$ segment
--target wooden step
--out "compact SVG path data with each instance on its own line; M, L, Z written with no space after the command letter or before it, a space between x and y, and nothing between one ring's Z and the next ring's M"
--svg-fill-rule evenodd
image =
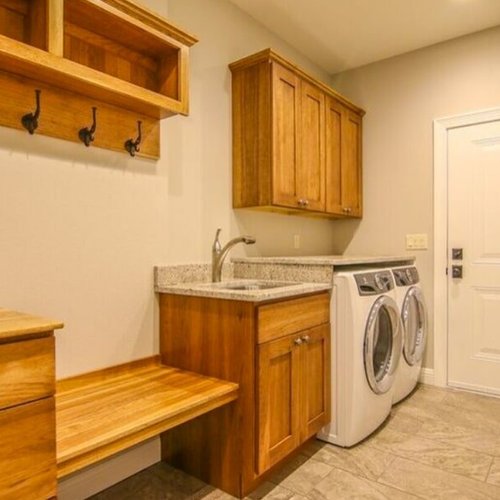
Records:
M155 436L169 429L235 400L238 394L237 384L161 365L156 357L59 381L56 390L56 422L58 479Z

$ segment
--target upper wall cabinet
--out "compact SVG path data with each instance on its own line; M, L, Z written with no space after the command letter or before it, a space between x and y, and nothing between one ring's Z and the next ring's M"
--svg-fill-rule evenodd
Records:
M233 207L238 208L260 208L295 213L306 213L330 217L362 217L361 157L362 119L364 111L271 50L271 48L231 64L233 105Z
M136 134L138 120L143 124L143 139L147 140L149 133L158 134L157 120L173 115L188 113L188 63L189 49L197 40L152 12L128 0L0 0L0 63L4 73L14 76L7 82L0 82L9 94L21 96L28 95L32 102L34 88L41 90L40 133L68 139L65 135L70 124L66 123L65 108L77 107L83 117L89 116L91 107L99 108L96 145L113 149L123 149L123 141L117 137L118 147L107 145L114 137L103 138L104 126L127 127L128 135ZM19 128L19 120L10 119L0 118L0 124ZM46 115L55 126L43 126ZM22 98L16 100L17 105L25 105ZM159 152L152 151L148 156L157 157ZM3 103L0 112L6 114ZM9 109L7 115L15 112Z

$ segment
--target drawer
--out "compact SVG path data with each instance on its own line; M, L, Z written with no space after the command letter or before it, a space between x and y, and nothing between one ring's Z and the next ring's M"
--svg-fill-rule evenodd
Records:
M55 390L54 343L54 336L43 338L0 344L0 409L46 397L54 394Z
M29 500L39 500L56 497L56 461L55 438L55 409L54 398L50 397L35 402L22 405L0 411L0 498L5 498Z
M330 304L330 294L327 292L319 294L265 305L258 307L258 343L262 343L310 328L329 322Z

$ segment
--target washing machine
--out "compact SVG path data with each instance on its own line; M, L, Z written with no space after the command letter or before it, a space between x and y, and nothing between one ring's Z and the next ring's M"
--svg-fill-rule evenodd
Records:
M390 269L377 270L334 272L333 290L331 302L332 345L332 418L331 422L321 430L317 437L322 440L344 447L352 446L367 437L381 425L390 413L392 405L394 379L402 348L402 335L399 311L396 302L394 279Z
M419 284L419 275L416 266L406 266L392 269L396 287L396 298L400 311L403 328L403 351L397 371L393 397L393 404L397 403L410 394L417 384L420 373L424 351L426 346L427 332L427 310L423 294Z

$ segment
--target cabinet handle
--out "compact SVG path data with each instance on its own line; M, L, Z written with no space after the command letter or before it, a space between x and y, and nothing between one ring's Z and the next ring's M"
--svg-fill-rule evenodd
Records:
M303 199L300 199L297 201L298 205L303 206L304 206L305 202Z
M304 200L304 205L307 206L309 205L309 200L305 199L307 200Z
M304 343L308 343L310 340L310 336L308 335L304 335L303 337L302 335L302 340Z
M294 342L296 345L300 345L304 342L303 341L301 338L296 338L294 341Z

